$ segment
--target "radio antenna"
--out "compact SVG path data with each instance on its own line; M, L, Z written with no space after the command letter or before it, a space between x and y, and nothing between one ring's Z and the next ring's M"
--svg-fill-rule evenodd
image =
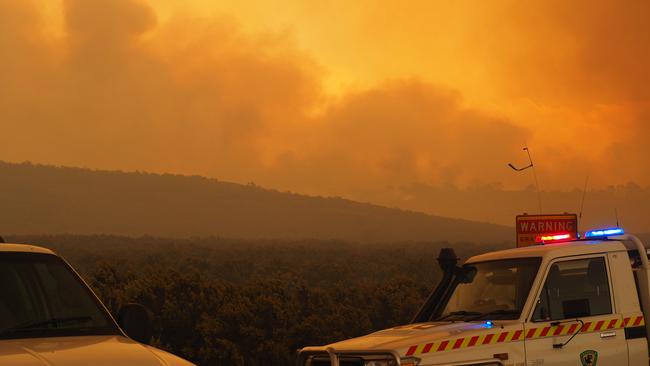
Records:
M540 215L542 212L542 206L541 193L539 187L539 183L538 179L531 154L530 150L527 146L522 149L526 151L529 159L529 165L521 168L516 167L511 163L508 164L509 167L518 172L520 172L532 168L538 200L538 206Z
M580 224L582 217L583 214L585 201L588 187L589 177L590 179L589 173L586 177L584 186L583 191L580 207L579 212L579 224Z
M617 208L615 208L615 213L616 223L616 227L619 228L620 226L618 212Z

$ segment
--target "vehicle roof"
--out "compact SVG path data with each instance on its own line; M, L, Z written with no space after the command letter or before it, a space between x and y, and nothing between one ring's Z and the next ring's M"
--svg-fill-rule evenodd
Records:
M543 257L551 259L568 256L592 254L617 251L627 251L626 247L621 241L601 240L581 240L571 242L529 246L530 247L516 248L486 253L469 258L466 262L478 262L491 261L503 259L508 259L532 257Z
M24 244L0 243L0 252L12 252L35 253L39 253L57 255L49 249L37 246Z

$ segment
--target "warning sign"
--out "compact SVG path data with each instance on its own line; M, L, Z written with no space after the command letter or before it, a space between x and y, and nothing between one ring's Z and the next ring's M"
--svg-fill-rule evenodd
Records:
M574 239L577 235L578 223L576 214L567 214L524 215L520 215L516 217L517 245L519 247L535 245L537 236L545 234L547 235L551 234L570 233Z

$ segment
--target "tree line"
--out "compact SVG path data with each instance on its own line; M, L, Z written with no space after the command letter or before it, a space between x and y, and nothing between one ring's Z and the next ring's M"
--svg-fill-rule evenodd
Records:
M293 365L296 349L308 345L321 345L361 335L408 322L436 283L439 273L435 259L440 248L450 244L421 242L370 244L312 240L296 241L278 241L268 240L246 241L215 238L177 239L163 239L150 237L86 236L60 235L56 236L26 236L10 238L15 242L31 243L51 248L68 260L82 275L114 315L123 304L134 302L142 304L150 310L154 321L153 344L200 365L266 366ZM461 243L453 246L462 258L502 246Z

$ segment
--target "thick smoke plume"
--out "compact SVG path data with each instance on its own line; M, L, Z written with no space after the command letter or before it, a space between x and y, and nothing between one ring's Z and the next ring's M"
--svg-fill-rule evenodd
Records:
M644 15L650 13L646 1L629 8L596 2L541 2L509 7L497 7L468 33L490 26L484 39L464 55L460 54L457 62L480 62L496 81L494 88L514 102L502 111L468 105L461 92L414 77L388 80L371 87L328 94L323 85L327 67L297 46L289 33L247 34L230 17L212 18L178 15L162 21L150 3L136 0L64 0L62 33L50 34L37 1L0 0L0 125L4 134L0 150L0 160L36 162L99 168L196 174L316 194L338 194L364 199L364 192L411 184L470 186L498 182L518 187L530 184L530 177L510 173L504 164L526 158L520 148L528 141L536 145L544 184L570 189L581 183L590 169L594 184L628 182L648 183L649 92L650 30Z

